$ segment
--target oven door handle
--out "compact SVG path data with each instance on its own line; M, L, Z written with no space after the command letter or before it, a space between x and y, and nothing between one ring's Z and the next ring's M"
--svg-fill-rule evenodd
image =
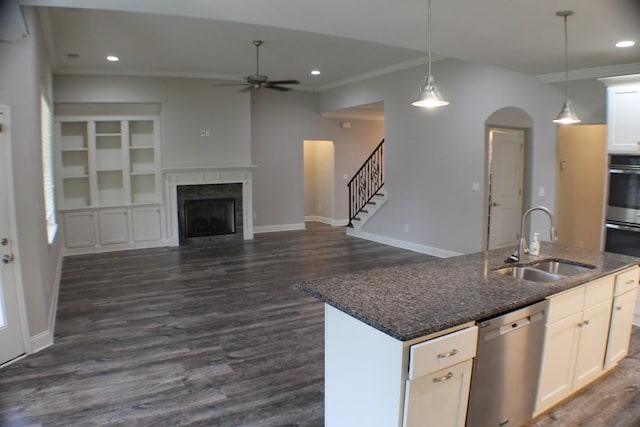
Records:
M607 223L605 228L628 231L636 232L640 232L640 227L636 227L620 225L616 224Z
M629 174L640 175L640 170L633 169L609 169L609 173L618 174Z

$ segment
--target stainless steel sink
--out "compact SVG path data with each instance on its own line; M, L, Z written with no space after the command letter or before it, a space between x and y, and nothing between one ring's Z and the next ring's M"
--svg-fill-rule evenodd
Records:
M555 274L538 269L529 267L507 267L494 271L499 274L509 275L515 278L536 282L554 282L565 278L565 276Z
M534 282L554 282L572 276L587 272L596 267L582 264L579 265L569 261L557 260L544 260L525 266L513 266L501 268L495 271L496 273L511 276L516 278Z
M571 276L584 273L589 271L596 267L588 265L579 265L572 263L559 260L548 260L532 264L531 267L547 272L563 276Z

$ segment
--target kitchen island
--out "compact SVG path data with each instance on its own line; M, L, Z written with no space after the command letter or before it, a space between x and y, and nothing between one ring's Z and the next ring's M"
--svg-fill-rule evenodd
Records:
M345 425L390 426L411 425L407 418L410 409L407 394L410 382L416 379L420 370L414 363L424 351L421 347L432 342L446 350L448 344L436 344L443 338L456 342L456 354L438 353L439 360L434 368L434 383L441 379L449 384L449 399L430 402L436 409L452 404L452 395L461 400L448 411L457 414L455 420L441 425L462 425L466 411L465 390L470 380L470 361L475 353L476 323L535 303L600 280L610 280L608 302L613 301L614 283L618 274L637 267L638 259L622 255L594 251L542 242L541 257L526 257L521 264L527 264L543 259L559 259L593 267L586 272L547 283L532 282L496 273L515 248L497 250L331 277L298 283L297 287L325 302L325 422L328 427ZM463 362L469 366L459 376L452 379L451 366L461 367ZM636 278L633 287L634 297L637 287L637 269L633 269ZM440 368L446 368L442 377L437 376Z

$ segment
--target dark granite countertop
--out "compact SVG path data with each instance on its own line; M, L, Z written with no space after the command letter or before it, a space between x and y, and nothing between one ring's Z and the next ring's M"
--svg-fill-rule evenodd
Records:
M503 261L514 251L516 247L426 261L395 267L376 269L355 273L338 275L321 279L299 282L296 286L324 302L399 340L407 341L466 323L496 316L525 306L541 300L546 297L637 264L639 260L633 257L542 242L541 256L537 258L527 256L522 264L529 264L541 259L554 258L592 265L596 267L588 272L550 283L537 283L498 274L494 270L507 265Z

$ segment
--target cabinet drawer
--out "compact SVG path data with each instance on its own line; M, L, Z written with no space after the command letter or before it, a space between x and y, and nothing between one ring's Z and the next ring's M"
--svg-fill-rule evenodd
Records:
M414 379L453 365L474 357L476 353L477 339L477 325L469 328L421 343L412 346L410 350L409 373L409 379Z
M586 287L584 308L588 308L593 306L613 297L613 292L615 277L613 276L609 276L593 282Z
M582 311L584 306L585 292L585 287L580 287L549 298L550 302L548 312L546 323L548 325L571 315Z
M614 293L616 297L638 286L638 282L640 269L634 267L634 269L627 271L617 275L615 281L615 289Z

